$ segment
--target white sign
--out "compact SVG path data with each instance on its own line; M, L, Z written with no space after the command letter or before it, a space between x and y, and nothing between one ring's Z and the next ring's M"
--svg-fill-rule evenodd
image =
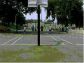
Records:
M28 7L37 7L37 5L41 5L43 7L48 7L48 0L28 0Z
M28 0L28 7L36 7L37 5L37 0Z

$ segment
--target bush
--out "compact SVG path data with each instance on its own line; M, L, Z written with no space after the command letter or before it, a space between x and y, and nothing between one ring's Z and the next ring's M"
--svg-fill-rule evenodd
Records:
M0 32L7 32L11 30L7 27L2 25L0 25Z

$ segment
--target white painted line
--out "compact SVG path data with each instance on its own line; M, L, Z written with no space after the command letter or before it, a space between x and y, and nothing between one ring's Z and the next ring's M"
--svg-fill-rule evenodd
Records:
M63 45L67 45L64 43L60 44Z
M55 39L54 37L55 36L50 36L53 40L57 41L56 37ZM65 43L61 43L60 45L67 45ZM57 38L58 38L58 37L57 36Z
M84 47L84 44L74 44L77 45L83 45Z
M48 36L50 37L54 40L57 41L56 37L55 39L54 36Z
M72 44L72 43L59 37L58 36L59 39L70 44ZM52 36L49 37L53 38L51 39L58 40Z
M15 45L20 46L32 45L38 45L36 44L6 44L4 45L0 44L0 46L11 46Z
M12 45L13 45L18 41L24 37L22 35L21 37L16 40L16 41L11 44Z
M0 43L0 46L14 46L12 45L16 46L14 45L19 46L33 46L31 45L35 46L34 45L36 46L38 44L9 44L1 45ZM40 44L43 45L50 45L51 46L56 44ZM65 44L60 44L63 45Z
M5 45L10 42L18 38L19 37L16 37L9 40L10 41L5 42L2 44L0 45Z
M66 40L59 37L59 39L72 45L74 45L72 43Z

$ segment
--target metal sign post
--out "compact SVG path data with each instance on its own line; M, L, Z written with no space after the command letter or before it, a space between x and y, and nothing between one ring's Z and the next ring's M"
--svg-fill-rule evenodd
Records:
M38 5L37 14L38 12L38 46L40 46L40 5Z
M28 0L28 7L37 7L38 19L38 27L37 25L38 29L38 46L40 46L40 6L47 7L48 7L48 0Z

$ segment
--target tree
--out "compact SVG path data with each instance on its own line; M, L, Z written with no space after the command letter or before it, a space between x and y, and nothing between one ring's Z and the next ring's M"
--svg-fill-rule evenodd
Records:
M20 13L24 13L27 9L27 0L23 1L25 0L0 0L0 18L3 18L2 20L4 21L2 22L9 23L9 25L11 21L12 23L16 20L14 19L16 14Z
M16 20L17 25L23 26L21 25L25 24L25 18L23 14L22 13L18 13L16 17L17 17Z
M80 28L81 27L83 27L83 11L82 7L83 3L82 1L78 1L74 3L76 4L74 5L72 10L71 11L71 18L72 22L70 23L75 24L76 24L76 26Z
M82 25L83 20L82 19L83 14L82 16L82 14L83 10L82 12L82 7L83 3L82 0L49 0L49 5L47 9L48 10L48 14L47 17L51 15L52 15L52 16L54 20L56 16L58 19L58 23L62 24L66 24L64 25L68 26L68 24L72 24L73 23L77 25L78 26ZM78 20L75 19L78 18ZM81 24L76 24L79 23ZM73 14L74 14L74 15L73 16ZM78 17L78 15L79 15L79 16ZM74 21L73 22L73 20L74 20Z

